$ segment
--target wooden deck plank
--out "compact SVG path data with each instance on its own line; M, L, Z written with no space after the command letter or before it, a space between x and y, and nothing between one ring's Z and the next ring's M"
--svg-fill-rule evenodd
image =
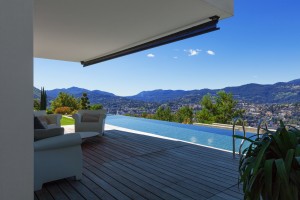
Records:
M105 173L110 175L113 179L114 178L125 185L131 187L129 188L134 188L134 190L143 196L147 199L159 199L159 197L151 193L145 189L140 187L141 186L135 183L137 182L133 182L132 183L131 178L127 179L122 176L118 175L118 171L113 170L110 168L105 168L105 166L103 165L98 165L100 164L89 158L84 158L90 163L98 169ZM94 158L95 160L97 159L95 158Z
M90 188L88 188L79 181L68 179L67 180L72 187L76 189L85 199L92 200L96 200L100 198L98 197L93 193L94 192L88 189Z
M80 182L88 188L100 199L114 200L117 198L115 198L110 194L104 190L91 180L87 177L85 175L84 173L84 175L80 181Z
M117 199L120 199L129 200L130 198L115 188L105 181L100 177L96 176L96 175L92 170L86 169L84 173L86 175L94 182L99 186L109 193L109 194Z
M201 185L206 185L218 190L218 191L222 191L227 188L217 185L216 185L206 181L205 179L197 179L191 178L193 179L187 178L180 173L174 172L176 171L171 171L168 169L163 168L155 163L151 162L150 162L147 160L140 160L139 158L135 158L133 161L136 163L144 162L143 163L144 165L153 170L154 170L158 171L161 175L165 174L169 176L173 177L179 180L179 181L190 180L194 185L203 184Z
M35 194L39 200L52 200L54 199L45 187L44 187L40 190L35 192Z
M150 180L144 178L138 174L136 173L132 173L128 172L125 168L121 168L119 165L114 162L109 162L111 163L105 163L104 166L108 167L121 176L134 182L138 183L138 185L146 189L157 196L158 199L171 199L175 197L165 192L159 188Z
M237 184L237 185L231 187L228 189L239 194L243 195L243 185L242 184L240 185Z
M237 166L239 164L231 163L229 166L229 162L225 165L221 164L228 161L224 160L222 159L224 158L213 155L206 154L202 155L198 155L195 153L191 153L185 152L185 150L184 149L178 150L179 149L175 149L171 152L175 154L176 154L177 157L186 156L185 159L190 161L196 164L205 165L208 167L212 167L212 169L219 170L220 170L221 167L222 169L221 173L226 172L233 175L238 175ZM191 156L192 154L193 156L193 157Z
M125 159L120 162L119 163L143 174L149 178L151 178L160 182L166 185L173 185L173 188L176 189L180 190L187 189L192 191L198 194L203 196L208 197L212 196L213 193L208 192L208 190L204 190L200 187L194 187L195 183L189 182L190 183L185 182L181 179L177 179L154 170L150 168L145 165L140 165L142 164L137 165L138 162L130 162L129 159ZM219 192L216 189L215 193ZM199 184L196 185L199 186Z
M218 151L221 153L214 152L216 151L211 151L212 149L202 147L198 145L188 145L190 146L186 146L183 148L184 150L183 152L187 154L192 154L196 155L200 157L215 157L220 158L223 162L224 163L220 163L225 167L227 167L231 168L233 166L231 165L236 165L239 163L239 159L233 159L229 152ZM210 150L207 150L208 149Z
M198 158L194 155L189 155L189 156L176 153L176 155L171 155L175 153L172 150L168 152L168 156L164 156L163 159L166 161L170 161L177 165L178 165L184 168L188 167L191 170L201 171L206 173L210 173L215 170L220 170L221 167L221 170L222 168L221 173L214 173L214 176L220 178L224 176L229 177L227 178L236 180L237 174L238 173L234 170L228 171L224 170L224 168L205 161L207 159L199 158ZM162 158L157 158L157 159L161 159Z
M230 189L226 190L225 189L224 193L231 196L236 198L239 199L243 199L243 194L238 192L236 192ZM238 187L236 186L235 186L236 188Z
M231 153L227 152L224 154L226 152L220 151L219 155L217 152L211 151L210 151L211 149L202 147L197 145L188 145L190 146L186 146L182 147L181 152L185 154L192 155L194 155L200 158L202 157L206 158L207 157L212 157L221 159L224 163L220 163L225 167L227 167L231 168L233 164L234 165L238 164L239 161L236 159L232 159L232 157L227 155ZM178 152L177 148L173 150L176 151ZM206 149L210 149L208 150Z
M154 151L161 150L167 148L173 148L177 146L184 145L186 145L186 143L178 142L174 143L174 142L169 140L147 136L135 134L125 132L128 137L130 137L130 140L128 140L128 138L123 137L119 139L115 140L116 141L120 142L125 145L128 145L130 149L132 146L137 147L145 152L145 153ZM143 138L141 139L136 139L138 138Z
M173 194L177 192L176 190L182 191L183 189L187 189L193 191L193 192L205 197L209 197L212 196L213 193L211 193L206 190L204 190L199 187L194 187L192 184L184 182L185 181L179 181L178 179L174 179L174 178L152 170L142 165L138 165L138 167L135 166L134 163L128 163L129 158L124 160L121 160L123 161L119 163L144 175L161 183L168 186L172 185L174 189L174 190L171 191L172 193Z
M131 181L131 180L124 177L120 175L113 170L108 167L102 165L102 166L98 168L100 170L104 172L105 173L110 174L110 176L114 178L120 182L121 183L122 183L130 188L134 189L139 194L147 199L156 199L159 197L152 193L146 188L141 187L138 182Z
M173 196L173 198L176 197L180 199L184 198L187 199L192 198L198 194L191 191L184 188L181 188L180 192L177 192L179 191L169 187L173 183L169 184L165 184L156 179L150 178L145 174L146 172L145 170L141 172L141 173L126 166L127 165L122 165L123 161L119 161L121 162L114 162L113 164L117 165L128 173L133 174L137 177L143 179L141 180L146 180L146 182L169 194ZM201 199L200 195L198 199ZM111 162L110 164L112 164Z
M142 137L147 138L143 141L133 142L134 140L133 138L138 134L126 133L127 136L131 138L130 139L129 141L128 138L126 138L127 142L125 141L116 140L116 147L119 148L128 149L126 150L132 151L132 149L136 152L132 155L136 155L138 152L139 154L142 153L137 151L138 149L139 151L142 149L143 154L164 150L162 149L173 148L177 146L186 145L188 144L184 143L175 143L172 141L159 139L159 138L151 139L155 137L146 136L142 136L138 135L138 137ZM161 140L159 141L166 141L164 143L160 145L157 139ZM171 144L171 146L169 148L165 143ZM149 145L146 145L148 144L144 141L150 141ZM123 145L120 147L120 142ZM124 137L122 137L122 140L124 140ZM157 146L154 148L152 147Z
M119 134L124 134L124 133L129 137L131 142L135 141L136 142L140 145L141 144L148 147L149 148L153 148L153 147L161 149L175 148L175 147L184 145L188 145L187 143L179 142L175 142L171 140L159 138L148 136L136 134L129 133L127 132L119 131L118 130ZM123 138L124 140L124 137Z
M64 193L58 186L57 183L53 182L53 183L48 184L46 187L49 192L53 197L55 199L68 200L68 198Z
M185 158L179 157L181 158L171 156L169 155L163 155L151 154L153 155L148 155L149 158L159 161L163 162L166 165L170 165L174 168L180 169L190 173L191 175L195 175L199 176L200 175L206 177L218 180L221 178L225 178L223 177L226 176L226 180L223 181L230 183L228 184L231 184L234 180L234 183L236 183L236 179L227 175L222 174L224 173L219 173L217 174L212 172L211 168L204 168L198 167L201 165L197 165L194 161L194 163L188 162Z
M117 180L105 173L99 170L95 167L93 166L89 166L88 169L94 172L97 176L102 178L102 179L108 183L113 187L117 189L121 192L127 196L131 199L141 199L141 200L145 199L145 198L133 190L129 188L124 184L121 183Z
M93 146L93 148L97 149L97 150L105 152L105 154L108 154L113 155L121 159L129 157L131 157L122 152L115 150L117 149L112 149L111 146L109 146L104 144L102 145ZM98 141L93 141L93 143L95 143Z
M221 193L220 193L216 195L215 195L215 199L217 197L222 199L231 200L239 200L239 199L227 194L223 192ZM212 197L213 198L214 200L214 197Z
M116 130L106 131L104 136L87 139L82 145L84 165L82 181L75 181L69 178L45 184L42 190L35 192L35 199L89 199L93 200L100 199L207 199L243 199L243 192L237 187L238 167L238 159L233 159L231 153L188 143L159 138Z
M59 187L69 199L80 200L84 200L84 197L79 193L70 185L66 179L62 179L64 180L57 181L57 183Z
M214 187L219 186L225 188L227 188L227 184L223 182L220 180L209 179L205 177L199 175L195 175L187 171L180 169L176 169L171 165L169 163L169 165L164 162L160 161L156 159L152 159L146 156L143 156L141 159L149 163L153 163L160 168L168 171L181 176L184 178L182 179L190 179L196 181L196 182L200 180L211 184ZM137 158L139 159L141 158Z

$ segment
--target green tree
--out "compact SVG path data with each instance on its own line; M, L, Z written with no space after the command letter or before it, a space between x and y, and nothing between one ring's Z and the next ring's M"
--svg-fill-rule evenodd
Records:
M87 95L87 93L83 93L81 98L80 101L80 108L83 110L89 110L90 108L90 103L89 99Z
M33 107L34 105L34 110L40 110L40 103L39 99L34 99L33 105L34 103Z
M216 120L218 123L227 123L233 119L231 118L238 116L234 113L236 112L235 108L238 102L237 101L233 99L233 95L231 93L227 93L224 91L220 91L217 93L216 102L216 109L217 113Z
M103 105L101 104L95 104L90 106L90 110L99 110L103 108Z
M72 111L77 110L79 109L80 105L77 99L73 96L66 93L60 92L57 98L52 101L51 106L52 111L54 111L58 108L63 107L70 107L70 108Z
M154 119L168 121L172 121L173 119L173 118L170 107L166 106L168 107L160 106L157 110L155 114L154 115Z
M215 106L216 106L213 102L213 97L209 94L208 94L204 96L203 97L200 103L202 107L202 110L196 113L196 118L198 122L205 123L211 123L215 122L216 109Z
M205 95L202 99L200 103L202 107L201 111L197 112L196 117L196 118L198 122L207 123L211 123L215 122L220 123L228 123L235 117L241 116L243 115L245 111L240 109L236 108L238 102L234 99L232 94L231 93L227 93L224 91L219 91L216 97L213 97L209 94Z
M181 107L176 113L175 116L176 122L182 123L191 124L193 119L193 111L190 107L186 106Z
M47 95L45 89L44 91L44 87L41 88L40 99L40 110L46 110L47 106Z

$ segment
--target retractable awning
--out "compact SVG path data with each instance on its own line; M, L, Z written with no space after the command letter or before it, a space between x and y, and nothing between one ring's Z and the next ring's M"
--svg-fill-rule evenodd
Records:
M151 1L141 0L48 0L36 0L35 5L34 28L34 57L79 62L86 66L158 46L198 35L212 31L217 30L217 24L219 19L223 19L233 15L233 0L153 0Z

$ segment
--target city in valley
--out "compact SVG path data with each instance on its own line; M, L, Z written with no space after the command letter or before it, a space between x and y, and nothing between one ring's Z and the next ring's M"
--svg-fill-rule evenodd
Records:
M258 104L250 103L239 101L237 108L241 109L245 109L245 113L243 117L246 121L248 126L257 127L260 119L264 119L268 122L268 127L273 128L277 127L280 120L281 120L287 124L295 126L300 126L300 103L280 104ZM136 107L118 106L118 108L114 107L108 109L111 114L118 114L136 116L142 116L143 113L151 114L155 113L157 109L157 105L148 103L149 108L141 107ZM194 109L194 113L202 109L200 104L192 104L186 105L169 103L162 106L168 106L171 108L172 112L176 112L180 107L184 106L188 106Z

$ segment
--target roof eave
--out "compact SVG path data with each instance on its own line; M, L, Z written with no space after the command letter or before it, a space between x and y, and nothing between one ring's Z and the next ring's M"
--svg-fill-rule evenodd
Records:
M81 63L84 67L102 62L109 60L127 55L141 51L160 46L174 42L189 38L210 32L218 30L217 24L219 20L219 16L212 16L208 22L177 32L145 43L141 44L116 52L89 60L85 61L81 61Z

